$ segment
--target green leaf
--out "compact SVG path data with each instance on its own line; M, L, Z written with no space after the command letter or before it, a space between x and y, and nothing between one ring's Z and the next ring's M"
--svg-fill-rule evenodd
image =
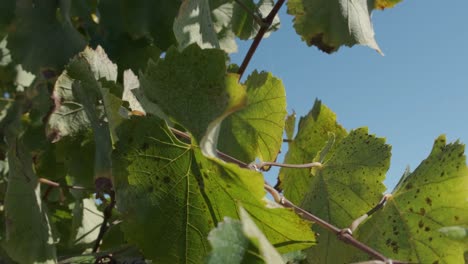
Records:
M51 0L46 0L38 2L30 0L21 0L16 7L16 21L14 26L8 37L8 49L10 49L14 61L24 67L24 69L35 73L41 68L46 67L50 67L60 71L65 65L71 57L81 51L85 47L86 42L76 29L73 28L69 14L69 7L64 0L59 1Z
M7 28L9 24L10 24L14 17L15 5L16 1L14 0L4 0L0 2L0 39L2 39L6 34Z
M458 142L446 144L445 136L440 136L435 142L429 157L424 160L415 171L410 174L393 193L393 197L382 210L377 212L357 230L357 238L388 257L408 262L425 263L464 263L464 252L468 250L467 242L453 240L438 231L447 226L468 226L468 170L464 153L464 146Z
M298 131L293 141L289 143L289 149L285 157L284 163L297 164L301 164L313 162L315 158L330 139L329 133L334 134L336 144L347 134L346 130L336 122L336 115L327 107L317 99L312 109L307 116L301 118L298 127ZM312 180L310 171L305 169L299 169L281 168L279 175L280 185L286 197L294 203L300 204L305 196L309 191Z
M2 241L2 246L11 258L20 263L57 263L56 257L55 240L52 234L52 227L47 212L46 205L42 202L40 186L38 179L33 170L31 156L18 137L19 133L19 129L14 127L14 123L8 127L7 137L8 149L7 155L9 168L8 185L4 200L6 232L5 237ZM19 122L19 116L21 112L18 112L18 120L13 122Z
M391 7L400 0L373 0L369 1L365 0L341 1L335 0L292 0L287 2L288 8L288 13L294 16L294 27L296 31L306 43L310 46L314 45L324 52L331 53L337 51L341 46L345 45L350 47L356 44L365 45L381 53L380 49L374 38L374 32L371 20L371 14L374 8L382 9L386 7Z
M211 231L208 238L213 249L208 258L208 263L280 263L284 263L281 256L269 242L263 233L261 232L252 219L244 209L239 207L241 221L234 220L226 217L223 222L219 223L217 228Z
M328 157L323 164L323 168L312 171L312 180L307 193L300 204L302 208L310 212L324 220L338 227L349 227L353 221L364 214L380 201L385 188L382 182L389 167L390 161L390 146L385 144L385 140L369 134L366 128L351 131L335 148L329 151ZM343 244L337 239L335 235L322 228L316 227L315 231L321 234L318 245L308 250L308 259L324 263L343 263Z
M233 7L234 3L228 2L218 7L212 11L212 18L214 26L215 31L216 31L220 47L222 49L227 53L232 53L237 52L238 48L235 40L236 36L232 30L232 25ZM212 9L214 7L211 5Z
M289 115L286 117L285 126L285 132L288 140L292 140L294 135L296 122L296 114L294 110L293 113Z
M173 23L181 4L181 0L164 1L142 0L119 0L120 4L122 7L122 15L126 31L134 38L144 37L152 40L158 48L164 51L170 46L177 43L173 32Z
M242 4L236 3L234 5L232 20L232 28L235 33L240 39L245 40L254 38L257 34L261 26L257 20L252 16L255 15L259 20L266 18L272 9L274 5L274 0L261 0L256 3L252 0L238 0ZM270 27L265 34L263 38L267 38L271 32L276 31L279 27L280 23L279 16L275 16ZM250 11L246 11L245 8L249 10Z
M96 146L95 163L94 167L96 178L102 177L106 178L110 178L111 172L111 153L112 149L111 134L116 126L122 121L116 112L121 105L121 101L110 93L108 89L116 89L117 71L117 66L110 61L102 48L99 45L96 50L87 48L73 59L58 79L55 86L53 95L56 106L49 119L47 130L49 137L53 137L54 141L58 141L61 137L69 135L74 135L88 127L93 129Z
M122 229L129 241L138 245L146 256L160 263L202 262L210 250L207 238L209 231L226 216L236 218L240 217L237 207L239 201L254 218L259 226L269 239L281 251L287 251L303 249L313 244L314 237L309 224L301 219L291 211L283 208L268 209L264 201L263 178L259 172L242 169L233 164L227 164L216 159L206 158L196 146L183 144L172 135L167 126L155 117L134 117L129 121L124 122L119 133L120 140L114 153L113 159L117 205L123 216ZM154 243L154 237L165 237L165 243Z
M200 49L195 43L180 52L173 48L168 50L164 59L149 63L146 73L140 77L141 88L149 100L156 103L168 116L191 132L197 142L203 145L202 140L210 142L212 146L216 146L217 138L216 129L225 116L243 106L245 102L245 89L237 83L238 75L226 74L225 56L223 51L214 49ZM210 152L203 148L205 153Z
M282 145L282 136L285 123L286 109L286 100L284 87L281 81L269 73L264 72L260 73L254 71L247 79L245 85L247 88L247 103L244 108L232 114L225 119L221 126L220 139L218 147L221 151L247 163L253 162L257 158L263 161L274 161Z
M174 22L173 28L175 36L179 44L178 46L180 50L182 50L190 45L190 44L197 43L200 48L220 48L218 40L211 17L211 11L208 0L184 0L181 5L177 16Z
M82 248L92 248L96 239L98 236L103 219L103 213L99 211L97 207L94 199L86 198L76 202L73 209L73 219L71 228L72 232L69 243L70 247L75 248L79 247Z

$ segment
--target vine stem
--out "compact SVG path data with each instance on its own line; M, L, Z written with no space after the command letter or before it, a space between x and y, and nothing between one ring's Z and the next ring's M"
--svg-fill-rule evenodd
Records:
M333 233L342 241L349 244L371 256L386 263L399 264L408 263L389 259L379 252L359 241L352 236L352 232L350 228L341 229L314 215L301 208L290 201L282 195L274 188L267 183L264 183L264 189L271 194L275 201L286 208L291 208L302 218L313 222ZM248 164L219 151L218 150L219 157L225 161L234 163L243 168L250 169L256 169ZM170 130L175 134L187 140L191 140L190 135L171 127ZM384 205L383 199L376 207L380 208ZM295 167L299 169L304 167ZM378 209L373 209L370 211L374 211ZM305 169L311 166L306 166Z
M114 209L116 202L115 197L115 193L113 190L109 192L110 199L110 203L105 207L104 212L104 216L103 221L101 225L99 233L92 250L92 253L96 253L98 250L102 240L108 228L108 224L110 219L112 216L112 210Z
M262 19L263 21L260 28L251 45L238 71L239 77L240 81L246 69L258 47L265 34L270 27L275 17L282 6L284 4L285 0L278 0L270 12L265 19Z

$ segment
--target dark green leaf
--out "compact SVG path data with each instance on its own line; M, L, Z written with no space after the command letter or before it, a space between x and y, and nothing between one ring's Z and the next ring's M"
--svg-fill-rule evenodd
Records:
M71 58L85 47L86 43L82 36L73 28L69 14L69 8L64 1L46 0L37 2L32 0L22 0L17 2L15 26L8 36L8 47L12 54L13 60L24 67L24 69L35 73L41 68L46 67L50 67L60 71ZM58 8L61 12L56 12Z

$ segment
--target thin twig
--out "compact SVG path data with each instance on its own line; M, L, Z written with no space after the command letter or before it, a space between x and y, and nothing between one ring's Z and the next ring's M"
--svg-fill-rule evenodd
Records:
M238 71L239 77L239 81L241 78L245 71L259 44L263 38L263 37L267 31L270 27L273 21L279 10L282 6L284 4L285 0L278 0L266 18L263 20L264 24L262 24L249 49Z
M109 192L110 200L111 200L104 210L104 216L103 220L99 233L92 250L93 253L96 253L98 250L102 240L108 228L108 223L110 219L112 216L112 211L114 208L116 203L115 198L115 194L114 190Z
M281 167L290 168L312 168L316 167L317 168L321 168L323 167L322 163L318 162L309 163L303 164L289 164L273 162L259 162L261 163L254 164L250 164L249 167L256 170L263 170L264 167L271 166Z
M61 188L65 188L77 190L91 190L93 189L79 186L64 185L60 185L59 183L43 178L39 178L38 181L43 184L45 184L51 187Z
M248 14L253 18L258 25L263 26L265 23L262 18L258 11L256 12L253 11L248 8L242 1L243 0L235 0L236 3Z
M352 233L349 228L341 229L310 213L294 204L283 196L274 188L267 183L264 183L264 189L271 194L276 202L287 208L291 208L300 216L304 219L314 222L320 226L335 234L342 241L349 244L373 257L386 262L386 263L401 264L408 262L397 261L388 259L384 255L363 243L355 239L352 235ZM225 161L232 162L243 168L254 169L249 165L226 154L218 151L219 157ZM171 131L175 134L187 140L190 140L190 135L171 127ZM383 205L382 200L379 204Z

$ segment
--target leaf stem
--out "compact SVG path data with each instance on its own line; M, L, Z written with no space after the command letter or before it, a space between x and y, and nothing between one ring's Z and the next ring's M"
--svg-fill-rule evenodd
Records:
M67 185L63 186L56 182L43 178L39 178L38 181L43 184L45 184L51 187L62 188L62 187L70 189L79 190L92 190L92 188L88 188L79 186L73 186Z
M103 221L101 225L99 233L92 250L92 253L96 253L98 250L102 240L108 228L108 223L110 219L112 216L112 212L114 208L116 203L115 197L115 193L113 190L109 192L110 200L111 200L109 204L105 207L104 212L104 216Z
M279 10L282 6L284 4L285 0L278 0L268 15L263 21L265 23L262 23L260 28L251 45L238 71L240 81L242 77L259 44L263 38L263 37L267 31L270 27L273 21Z

